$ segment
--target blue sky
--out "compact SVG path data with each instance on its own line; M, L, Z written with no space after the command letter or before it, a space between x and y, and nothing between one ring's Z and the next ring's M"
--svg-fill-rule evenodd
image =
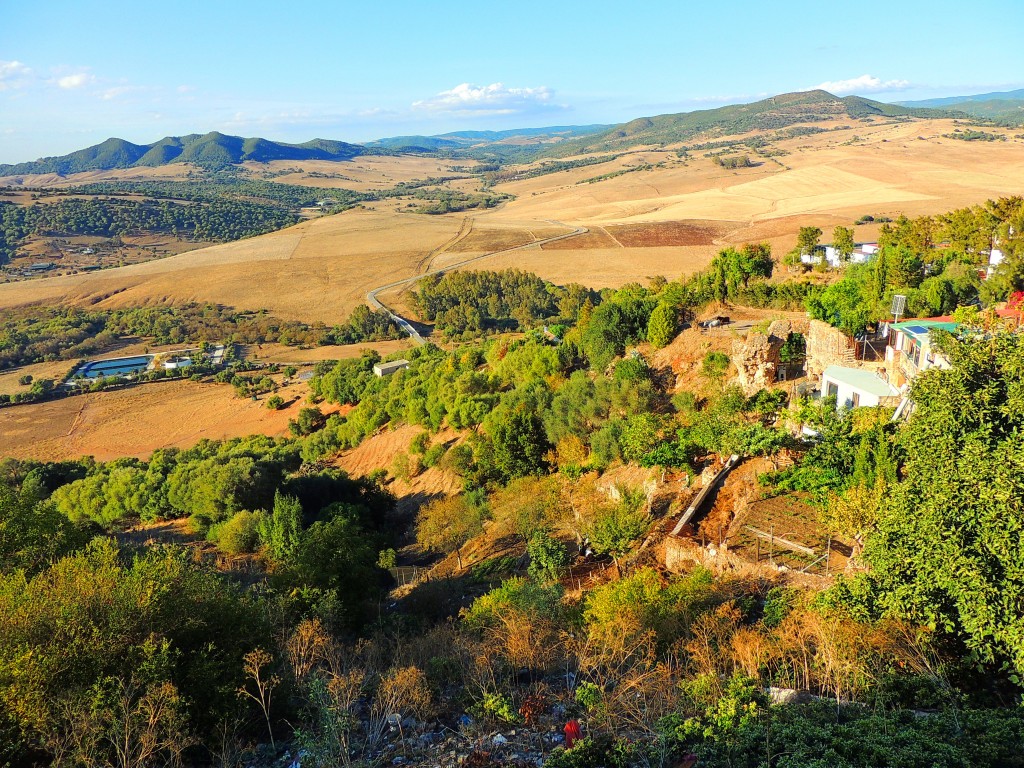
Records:
M1024 87L1023 1L983 0L953 4L941 0L722 2L645 2L632 9L622 2L532 2L463 4L416 1L289 3L177 0L173 3L0 0L0 164L62 154L116 136L145 144L168 135L213 131L299 142L318 137L357 141L402 134L569 124L615 123L646 115L708 108L826 84L839 95L856 93L889 102Z

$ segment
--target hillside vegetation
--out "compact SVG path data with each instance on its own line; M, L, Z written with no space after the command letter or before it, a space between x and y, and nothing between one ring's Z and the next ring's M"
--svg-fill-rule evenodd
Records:
M903 106L915 108L927 108L954 109L973 116L1011 125L1024 125L1024 88L1013 91L999 92L957 97L948 97L899 103Z
M159 166L171 163L191 163L207 170L216 170L246 161L267 162L273 160L344 160L353 158L367 151L364 147L339 141L316 139L300 144L288 144L260 138L245 138L212 132L204 135L193 134L180 137L166 137L152 144L138 145L119 138L111 138L97 145L62 156L42 158L35 161L9 165L0 165L0 175L39 174L51 173L65 175L86 171Z
M918 411L902 426L866 409L836 414L832 403L797 405L791 415L816 429L819 440L802 445L787 424L784 391L745 398L708 366L709 394L672 399L640 358L621 358L609 369L577 357L646 305L652 294L634 288L605 298L560 345L535 337L446 351L427 346L412 352L413 367L383 382L368 371L372 358L321 368L319 390L327 396L360 403L348 416L311 424L308 438L206 441L191 449L158 451L146 461L5 462L0 483L0 756L19 767L67 753L79 760L109 760L111 742L150 746L152 756L203 764L227 748L251 761L273 761L286 750L320 767L390 760L428 762L441 744L474 763L514 761L513 747L555 766L672 766L693 753L707 766L759 766L784 750L792 768L818 767L823 749L834 766L913 766L1013 766L1024 724L1015 700L1024 663L1016 606L1023 576L1011 535L1020 515L1021 336L994 327L939 339L956 366L927 372L914 387ZM664 574L638 548L665 512L632 487L611 496L599 490L596 475L627 460L668 468L715 461L718 453L774 454L784 445L796 451L797 465L762 480L768 494L797 489L816 498L829 525L859 534L868 571L849 575L819 594L758 576L716 575L703 568ZM384 598L400 525L383 473L356 481L329 467L332 436L390 422L415 421L427 427L395 474L413 472L415 463L446 466L466 479L466 494L422 504L412 529L423 550L465 559L450 575ZM107 537L131 521L186 517L193 532L239 569L224 573L179 545L140 548ZM580 591L570 569L586 541L610 575ZM587 738L569 750L539 740L571 716L585 721ZM477 539L508 540L507 556L469 559ZM442 424L474 427L467 442L452 446L434 438ZM806 690L804 703L773 703L770 687Z
M875 101L857 96L837 97L825 91L817 90L779 95L749 104L731 105L713 109L640 118L611 129L552 147L546 153L562 155L614 150L639 145L662 145L684 142L694 138L777 130L800 124L848 118L853 120L876 117L897 118L937 118L963 115L954 111L904 107Z

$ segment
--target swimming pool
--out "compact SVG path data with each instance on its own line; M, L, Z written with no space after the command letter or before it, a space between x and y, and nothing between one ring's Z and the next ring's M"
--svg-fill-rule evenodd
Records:
M97 378L113 376L122 376L145 370L153 359L153 355L144 355L140 356L120 358L96 361L88 363L76 373L87 378Z

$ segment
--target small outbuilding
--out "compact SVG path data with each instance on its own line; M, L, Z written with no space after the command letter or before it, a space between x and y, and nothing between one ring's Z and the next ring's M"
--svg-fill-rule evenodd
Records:
M832 365L826 368L821 377L821 397L836 396L837 408L888 406L892 407L898 404L901 392L888 381L877 373L868 370Z
M401 370L408 369L410 365L409 361L404 359L394 360L395 361L377 363L373 367L373 371L376 376L381 377L393 374Z

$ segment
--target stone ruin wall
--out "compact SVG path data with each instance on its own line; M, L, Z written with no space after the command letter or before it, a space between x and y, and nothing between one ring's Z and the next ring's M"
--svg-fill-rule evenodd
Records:
M853 346L853 341L840 330L818 320L811 320L806 337L806 370L808 377L818 379L829 365L852 366L856 365Z

